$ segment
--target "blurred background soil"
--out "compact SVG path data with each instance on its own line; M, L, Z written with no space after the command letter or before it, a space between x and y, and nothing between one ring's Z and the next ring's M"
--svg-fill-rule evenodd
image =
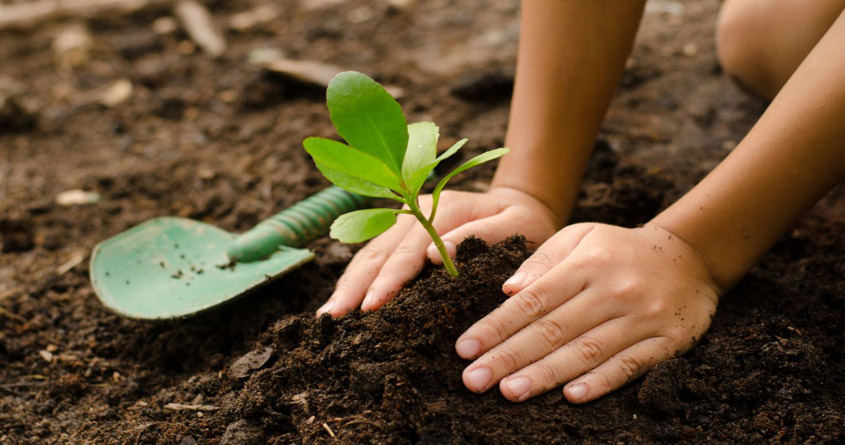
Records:
M162 0L138 0L116 9L106 0L92 0L98 6L60 11L16 22L11 15L53 2L0 0L0 47L0 338L0 443L278 443L328 441L519 442L526 439L601 441L732 441L840 442L843 428L843 297L845 293L844 212L841 186L820 202L725 300L710 332L686 357L668 362L618 393L579 411L554 392L536 402L514 406L493 392L479 405L474 395L454 387L440 402L406 404L421 419L441 413L439 436L425 436L414 423L378 422L393 410L380 396L338 405L345 389L316 382L268 380L268 371L288 376L294 366L282 348L300 350L315 339L349 348L348 332L374 330L373 339L393 328L360 318L323 328L308 315L324 301L355 249L324 238L313 243L319 259L225 309L181 322L151 324L123 319L101 308L88 282L88 255L96 243L154 216L175 215L202 220L232 231L239 231L327 186L300 145L304 136L334 136L323 98L324 73L339 69L359 70L394 88L410 121L432 120L441 126L442 147L468 136L464 157L502 145L516 54L519 3L515 0L294 0L206 1L210 29L197 9ZM680 2L651 0L617 95L601 132L574 218L633 226L644 222L684 193L734 148L767 105L743 93L722 75L715 56L713 35L718 0ZM310 417L296 411L242 410L245 396L266 390L287 398L294 383L322 395L324 403ZM484 191L493 165L458 177L456 189ZM231 365L251 350L259 355L268 347L271 356L238 378ZM485 431L473 406L482 406L502 422ZM303 324L293 340L281 338L290 323ZM384 359L360 350L360 363ZM342 379L336 368L314 376ZM399 300L396 314L410 310ZM425 280L438 280L427 270Z

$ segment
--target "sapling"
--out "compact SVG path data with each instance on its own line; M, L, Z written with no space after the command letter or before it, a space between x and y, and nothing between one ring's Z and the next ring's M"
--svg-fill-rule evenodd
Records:
M433 225L441 194L448 181L458 174L480 164L500 157L508 152L508 148L500 148L483 153L468 160L442 178L433 189L431 209L427 216L420 208L419 195L423 184L438 164L458 152L468 140L463 138L437 157L438 128L432 121L408 124L399 104L382 86L367 76L357 72L345 72L337 75L330 83L327 92L327 104L331 119L338 133L348 144L324 138L310 137L303 141L304 148L312 157L317 167L328 180L352 193L370 197L391 199L404 204L403 209L379 208L354 211L341 216L331 225L330 236L344 243L356 243L368 240L382 233L396 223L398 213L413 215L431 237L443 260L444 266L450 275L456 277L458 273L447 252L443 242Z

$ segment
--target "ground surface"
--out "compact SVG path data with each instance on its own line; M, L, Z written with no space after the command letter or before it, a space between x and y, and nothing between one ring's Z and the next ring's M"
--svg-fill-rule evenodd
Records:
M386 1L282 1L278 19L243 31L227 30L228 50L216 61L191 46L182 32L155 34L153 21L173 14L168 7L145 10L127 17L111 14L85 22L94 41L88 58L71 67L56 60L52 40L71 21L53 21L24 31L0 31L0 86L16 97L0 117L0 443L277 443L348 442L502 443L572 441L843 442L845 387L843 380L844 215L841 188L822 201L722 303L709 334L686 356L667 362L619 392L584 407L570 406L557 391L518 406L493 393L476 395L461 388L459 372L464 364L450 349L459 332L500 302L499 284L528 254L517 239L490 250L474 241L461 248L462 279L448 281L439 270L428 270L388 308L375 314L316 320L310 315L329 294L352 250L325 239L312 243L319 259L223 310L180 322L152 324L121 319L101 308L88 282L87 254L97 242L157 215L178 215L202 220L238 231L326 186L299 145L304 136L333 134L320 92L287 83L246 62L251 49L276 47L292 58L325 61L366 72L406 91L402 103L411 120L431 119L440 124L444 146L465 135L472 140L465 156L500 145L503 137L517 33L517 1L415 1L406 9L388 8ZM653 2L646 18L619 92L605 123L574 219L636 226L673 201L730 152L766 106L735 88L718 70L712 37L717 1ZM89 98L122 77L133 82L131 98L108 107ZM87 205L59 206L55 196L72 188L100 193L100 201ZM217 1L210 4L221 27L231 15L265 2ZM483 190L492 166L461 177L455 184L463 190ZM208 411L171 410L169 403L210 406Z

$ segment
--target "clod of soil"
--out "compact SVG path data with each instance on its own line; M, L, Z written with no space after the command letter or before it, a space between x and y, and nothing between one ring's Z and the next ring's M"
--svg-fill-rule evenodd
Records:
M147 439L173 437L187 426L196 439L221 439L221 443L299 442L384 443L511 443L692 441L697 442L840 442L843 438L843 381L837 370L842 358L823 353L821 346L842 342L828 335L835 320L826 305L842 303L825 285L802 296L802 302L815 310L792 312L786 297L792 292L758 276L745 281L734 294L729 294L711 332L686 356L667 361L627 387L596 402L581 406L570 405L557 389L521 405L507 401L495 389L481 395L464 388L460 375L467 363L453 352L454 341L463 331L506 299L499 286L530 255L522 238L515 237L491 247L470 237L458 247L459 278L453 280L440 268L429 268L380 311L365 313L357 311L339 319L304 315L282 317L258 339L258 346L215 375L192 379L179 386L177 394L222 407L203 420L181 412L170 419L180 427L156 426L143 435ZM804 264L810 269L830 266L824 258ZM742 294L744 302L735 301L736 293ZM771 313L785 307L783 316Z

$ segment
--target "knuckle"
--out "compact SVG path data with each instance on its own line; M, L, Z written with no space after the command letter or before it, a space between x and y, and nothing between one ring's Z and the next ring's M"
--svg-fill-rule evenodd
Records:
M594 383L596 387L603 389L605 393L613 390L616 385L614 385L614 382L606 373L597 371L592 371L586 374L589 379L589 381Z
M583 265L595 267L602 267L608 265L612 261L613 257L612 253L603 247L597 247L599 248L594 248L584 253L581 259Z
M479 321L482 332L482 336L489 338L493 338L497 340L497 343L508 337L508 332L507 328L499 318L493 317L489 317Z
M603 346L600 341L592 337L585 336L580 338L573 343L573 348L577 356L586 364L590 364L599 360L603 353Z
M544 268L548 268L553 265L553 260L551 256L546 249L541 249L538 250L530 257L524 262L524 267L529 269Z
M349 290L355 287L356 281L347 275L342 275L338 280L335 286L335 291L344 291Z
M641 358L631 355L624 355L619 358L618 364L620 372L624 375L627 381L633 380L643 372L644 368L644 364Z
M387 251L370 243L359 251L356 255L356 259L359 259L359 261L371 262L380 261L384 259L387 255Z
M677 326L670 330L668 334L665 336L667 340L668 346L673 352L678 351L685 351L691 342L689 334L683 327Z
M550 347L556 347L563 343L565 331L562 325L559 321L549 318L544 318L537 321L536 332L541 342Z
M403 242L398 245L394 250L392 256L420 256L421 252L418 247L408 243Z
M511 371L519 368L520 359L518 353L508 348L502 348L502 349L494 351L490 358L493 363L500 364L502 369L505 369Z
M521 313L528 318L533 319L538 317L544 314L547 298L545 297L544 292L537 286L521 291L514 299L508 301L513 301L516 306Z
M554 386L559 383L563 381L563 379L559 368L548 363L536 363L536 372L538 373L539 381L541 384L545 382L547 386Z
M652 318L657 317L661 315L666 311L667 307L667 302L663 299L658 298L643 303L643 309L646 316Z
M635 277L629 277L622 279L616 287L615 292L626 299L634 299L638 297L645 284L641 278Z
M440 196L440 200L448 203L450 201L454 199L455 198L455 194L456 192L452 190L445 190L441 192Z

